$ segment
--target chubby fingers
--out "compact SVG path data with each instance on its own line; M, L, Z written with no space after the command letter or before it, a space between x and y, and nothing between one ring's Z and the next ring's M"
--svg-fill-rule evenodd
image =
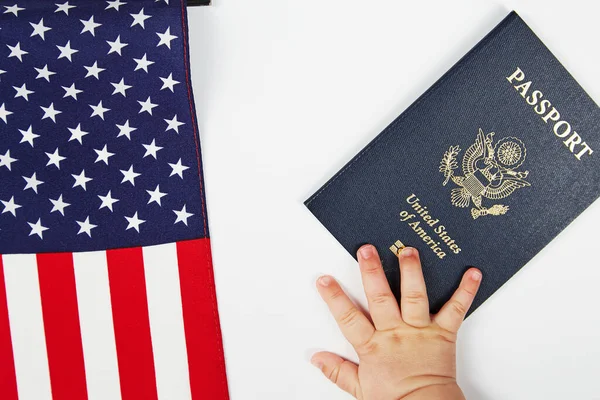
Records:
M452 332L456 333L460 327L472 303L479 288L482 278L481 272L475 268L471 268L464 274L459 287L448 302L444 305L438 314L434 317L434 321L442 328Z
M358 251L358 259L364 288L368 303L370 315L376 328L380 330L385 330L394 328L400 325L402 321L398 304L392 292L382 267L378 253L374 246L370 245L364 245Z
M400 270L401 302L401 311L403 320L408 324L415 327L422 328L428 326L431 322L428 298L420 260L418 252L415 248L407 247L402 250L399 255Z
M329 276L322 276L317 281L317 288L321 296L328 306L340 329L345 337L355 348L363 345L369 341L375 332L375 328L361 311L355 306L342 289L335 279Z
M340 388L356 398L358 398L360 390L357 365L344 359L339 356L329 352L319 352L312 356L311 362L314 366L320 369L326 377Z

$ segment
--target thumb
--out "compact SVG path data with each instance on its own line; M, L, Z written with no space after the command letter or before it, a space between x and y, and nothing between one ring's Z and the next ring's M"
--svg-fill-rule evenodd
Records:
M318 352L312 356L311 362L314 366L320 369L326 377L341 389L350 394L356 398L359 398L360 392L360 386L358 376L358 365L344 359L339 356L329 352Z

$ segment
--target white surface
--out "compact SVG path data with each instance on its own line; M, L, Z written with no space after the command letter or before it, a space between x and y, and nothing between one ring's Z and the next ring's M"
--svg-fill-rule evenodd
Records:
M314 3L302 0L215 0L212 7L190 9L192 70L201 130L214 263L232 400L348 399L307 362L315 349L327 349L354 357L315 291L313 282L322 272L337 276L351 294L364 303L356 263L306 209L301 202L307 198L471 48L514 7L596 101L600 101L600 31L598 2L586 0L481 1L477 0L398 1L394 0L331 0ZM598 226L600 219L600 202L596 203L472 316L461 331L459 345L459 381L469 400L600 399L600 342Z

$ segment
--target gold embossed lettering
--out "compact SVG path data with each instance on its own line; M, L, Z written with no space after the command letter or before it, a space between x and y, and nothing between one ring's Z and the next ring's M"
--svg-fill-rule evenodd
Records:
M571 133L572 128L570 124L568 122L564 121L560 121L554 125L554 132L557 137L563 138L567 136ZM565 127L563 132L559 133L560 128L561 130L561 125ZM581 142L581 137L579 141L578 143ZM572 148L571 151L573 152ZM567 144L566 141L565 144Z
M416 230L419 226L420 222L418 221L417 221L407 224L413 228L413 230Z
M550 101L546 100L543 100L541 103L534 108L535 112L539 115L546 113L547 109L552 105Z
M561 119L561 114L555 106L547 99L541 100L544 96L541 90L534 90L528 97L527 95L532 86L534 85L532 81L525 81L525 72L517 66L516 71L506 79L512 84L516 90L525 100L528 105L533 106L533 110L537 113L546 124L553 123L553 131L556 137L564 139L563 143L575 157L579 160L585 155L589 155L593 154L593 150L574 129L575 127L565 119ZM455 164L450 164L457 149L451 148L447 151L445 157L449 159L445 164L440 167L440 171L445 172L446 180L444 183L445 186L452 177L451 169L456 168ZM468 184L468 190L472 191L476 188L473 185L474 179L465 176L464 182L460 182L464 188L464 183ZM457 202L461 204L463 195L455 192L453 199ZM473 216L487 215L488 214L476 212ZM581 150L576 147L581 145Z
M512 83L514 80L519 81L519 82L524 80L525 76L524 72L519 68L517 68L517 70L510 76L506 78L508 81Z
M428 207L422 204L417 196L414 193L406 198L406 201L417 214L410 214L409 211L404 210L399 213L401 221L406 223L421 239L433 252L438 258L443 259L447 254L440 246L441 242L436 240L432 234L427 231L428 227L434 227L439 223L439 219L434 219L429 212ZM438 227L432 231L437 234L453 253L457 255L457 249L460 249L453 239L449 237L444 226ZM389 247L390 251L396 254L403 245L401 241L397 241ZM421 220L409 222L409 220L420 216ZM441 231L444 234L440 235Z
M555 121L556 122L560 120L560 114L556 108L554 106L553 108L546 116L542 118L544 121L544 122L548 123L549 120Z
M582 139L579 134L576 133L578 132L573 132L573 133L564 143L569 149L573 154L575 151L575 146L581 143Z
M579 160L581 160L581 157L586 154L590 155L594 152L593 151L587 144L588 143L583 142L581 145L584 147L583 150L582 150L577 154L574 156Z
M537 104L539 100L543 97L543 93L541 91L537 90L536 90L527 98L527 102L528 104L533 106Z
M523 98L525 98L530 87L531 87L532 83L531 81L525 83L520 85L514 86L516 90L520 93Z

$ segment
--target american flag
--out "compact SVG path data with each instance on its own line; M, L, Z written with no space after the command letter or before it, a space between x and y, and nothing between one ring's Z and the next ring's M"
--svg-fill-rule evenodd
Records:
M0 0L0 400L25 400L131 400L228 399L228 395L213 275L203 184L200 148L190 78L185 0L57 0Z

